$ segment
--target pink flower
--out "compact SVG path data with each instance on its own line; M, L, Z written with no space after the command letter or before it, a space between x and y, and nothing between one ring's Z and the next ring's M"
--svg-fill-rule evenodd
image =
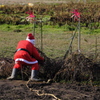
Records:
M31 11L25 12L30 15L27 17L26 16L26 20L31 22L31 24L34 20L35 16L33 12Z
M35 16L33 12L31 11L25 12L30 15L28 17L34 18Z
M80 16L80 14L77 9L74 9L73 12L70 12L74 14L70 17L73 18L74 16L74 20L77 21L79 20Z

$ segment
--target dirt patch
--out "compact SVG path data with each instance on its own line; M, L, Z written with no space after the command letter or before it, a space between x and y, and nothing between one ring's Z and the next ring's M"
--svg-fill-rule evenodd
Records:
M82 85L82 86L79 84L71 84L71 83L69 84L53 83L49 85L40 85L36 84L32 86L34 91L30 91L30 89L26 87L26 83L28 82L24 81L17 81L19 80L15 81L1 80L0 81L0 100L34 100L32 99L37 100L99 100L100 96L100 87L93 87L89 85L88 86ZM38 90L40 91L39 94L47 93L49 94L53 94L51 95L43 95L41 96L37 95L36 91L34 90ZM57 98L59 99L56 99Z

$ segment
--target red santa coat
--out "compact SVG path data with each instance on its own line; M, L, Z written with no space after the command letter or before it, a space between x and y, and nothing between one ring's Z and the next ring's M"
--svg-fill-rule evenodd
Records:
M19 42L16 49L18 50L18 49L22 48L28 51L21 50L17 51L14 56L15 63L14 68L16 68L20 69L22 65L31 65L32 66L32 70L39 70L38 61L40 60L44 60L44 58L40 56L40 55L35 46L29 41L25 40L23 40L19 41Z

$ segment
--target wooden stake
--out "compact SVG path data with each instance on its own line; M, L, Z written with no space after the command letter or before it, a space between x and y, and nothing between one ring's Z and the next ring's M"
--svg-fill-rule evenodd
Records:
M80 26L80 19L79 17L78 29L78 50L79 54L81 52L80 49L81 43L81 39Z
M42 24L42 18L40 22L41 24L41 51L43 51L43 35Z

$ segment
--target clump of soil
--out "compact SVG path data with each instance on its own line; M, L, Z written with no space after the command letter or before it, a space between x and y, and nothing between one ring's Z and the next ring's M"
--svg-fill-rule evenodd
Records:
M79 54L75 53L73 54L69 57L65 59L64 63L61 68L57 73L54 78L54 79L58 79L56 80L60 81L60 79L66 80L66 81L70 80L77 81L85 81L93 79L92 68L93 70L93 65L94 65L92 61L91 61L82 54Z
M0 78L5 78L11 74L12 68L14 64L14 60L10 58L2 58L4 57L0 58Z
M100 80L100 64L97 64L93 62L93 61L88 58L83 55L85 54L77 53L73 53L66 58L64 59L65 58L61 58L51 59L46 56L46 55L41 52L41 53L45 58L45 62L44 66L40 67L42 68L42 71L40 72L44 73L41 75L46 79L52 79L57 82L59 82L63 80L66 81L75 81L79 82L83 81Z

